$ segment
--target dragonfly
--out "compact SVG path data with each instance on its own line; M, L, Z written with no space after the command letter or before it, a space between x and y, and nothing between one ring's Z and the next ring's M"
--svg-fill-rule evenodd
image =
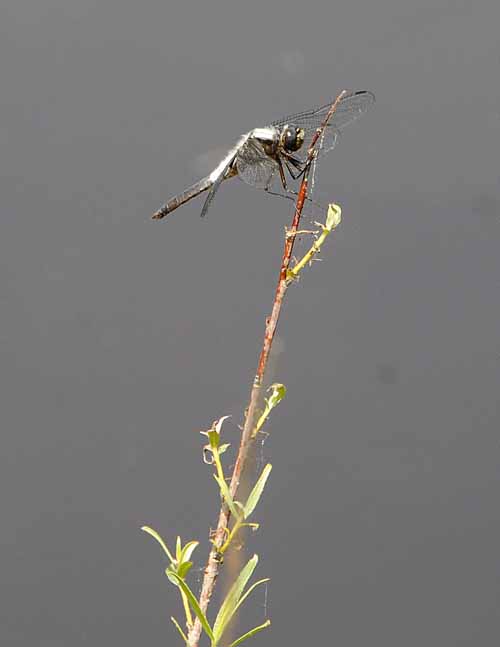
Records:
M322 125L333 103L332 101L324 106L282 118L265 127L255 128L240 137L237 142L211 173L165 203L153 214L153 219L162 219L182 205L203 193L208 191L201 213L203 218L223 181L236 176L249 185L262 189L274 195L283 195L272 191L273 182L278 176L285 193L295 193L288 187L287 174L295 181L304 174L307 168L307 160L298 156L302 150L307 154L315 133ZM320 139L317 154L324 154L334 149L343 128L363 114L375 101L374 93L364 90L344 90L337 102L336 109Z

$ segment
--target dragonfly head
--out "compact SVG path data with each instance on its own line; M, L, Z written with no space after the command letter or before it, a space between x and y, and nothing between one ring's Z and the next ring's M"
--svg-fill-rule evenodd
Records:
M287 124L283 129L281 136L281 144L283 148L286 152L293 153L300 149L304 142L305 134L304 129L296 126Z

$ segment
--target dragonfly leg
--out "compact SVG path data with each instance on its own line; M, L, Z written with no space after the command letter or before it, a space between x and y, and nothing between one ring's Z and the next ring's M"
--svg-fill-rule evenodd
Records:
M306 201L310 203L316 207L323 209L323 205L309 197L305 197ZM289 193L292 194L291 196L286 196L295 201L295 197L299 195L299 192L292 189L289 189ZM292 195L294 196L293 198Z
M294 201L295 201L295 195L293 191L289 190L286 190L291 194L289 195L272 191L269 187L265 187L265 191L268 195L275 196L288 199Z
M300 159L283 150L282 154L289 162L293 164L293 165L296 169L301 170L306 166L306 163Z
M281 182L284 190L288 193L288 188L284 171L283 164L280 158L281 157L277 157L277 161L280 175Z
M277 161L279 170L281 183L285 192L285 194L275 192L271 190L270 185L271 187L272 177L264 190L270 195L276 196L295 201L295 198L298 194L298 192L288 187L281 158L278 156L276 160ZM287 153L284 153L283 156L286 167L291 177L295 180L301 177L305 172L309 165ZM321 208L321 205L310 198L306 196L306 201L316 206ZM295 174L291 167L292 164L299 172L298 174Z
M288 171L291 177L295 180L299 179L305 172L308 167L308 163L301 160L283 151L282 154ZM300 171L297 173L294 171Z
M264 190L268 195L275 196L282 198L288 199L295 202L296 198L300 193L288 187L285 194L272 191L268 185ZM315 201L311 198L306 196L305 201L323 210L323 205Z
M289 160L285 159L285 163L288 171L293 180L295 180L299 179L304 172L303 168L299 173L295 173L294 169L292 168Z

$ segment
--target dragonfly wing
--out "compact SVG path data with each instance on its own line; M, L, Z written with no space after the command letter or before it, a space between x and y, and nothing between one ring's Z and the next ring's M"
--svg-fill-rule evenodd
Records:
M226 165L219 165L215 172L208 177L214 181L205 200L200 216L201 217L205 216L215 196L215 195L223 180L235 174L231 172L231 168L234 162L236 153L231 156L226 157L224 161Z
M329 126L324 131L317 144L317 149L320 155L324 154L332 150L337 144L340 133L339 129ZM305 145L302 146L305 154L309 148L312 138L316 129L311 132L306 134L305 139Z
M339 135L343 128L366 112L376 99L372 92L360 90L350 90L344 91L344 95L339 101L336 109L332 116L324 133L323 140L319 142L319 149L321 153L329 152L336 145ZM321 107L285 117L271 125L280 129L287 124L292 124L304 129L305 133L304 143L300 151L307 152L314 134L324 121L334 101Z
M254 138L250 137L245 142L239 149L236 156L236 164L239 177L246 183L255 187L264 189L268 187L272 180L274 175L279 168L277 162L267 155L261 142Z

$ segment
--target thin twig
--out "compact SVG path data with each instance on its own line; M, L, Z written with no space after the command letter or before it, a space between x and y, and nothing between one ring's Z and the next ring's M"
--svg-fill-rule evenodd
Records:
M338 104L347 92L343 90L333 103L324 121L313 136L308 152L305 164L305 170L297 197L292 223L285 237L284 250L271 314L266 320L265 333L256 374L251 391L250 400L240 441L240 445L229 488L233 499L238 488L252 442L252 434L255 424L261 389L285 294L289 284L288 272L294 244L298 231L303 208L307 195L310 168L316 154L316 144L323 133L336 109ZM217 528L212 538L213 543L205 570L199 602L201 609L205 614L213 593L221 562L219 550L224 543L230 518L230 510L224 501L221 506ZM188 634L189 647L198 647L202 629L200 621L196 619Z

